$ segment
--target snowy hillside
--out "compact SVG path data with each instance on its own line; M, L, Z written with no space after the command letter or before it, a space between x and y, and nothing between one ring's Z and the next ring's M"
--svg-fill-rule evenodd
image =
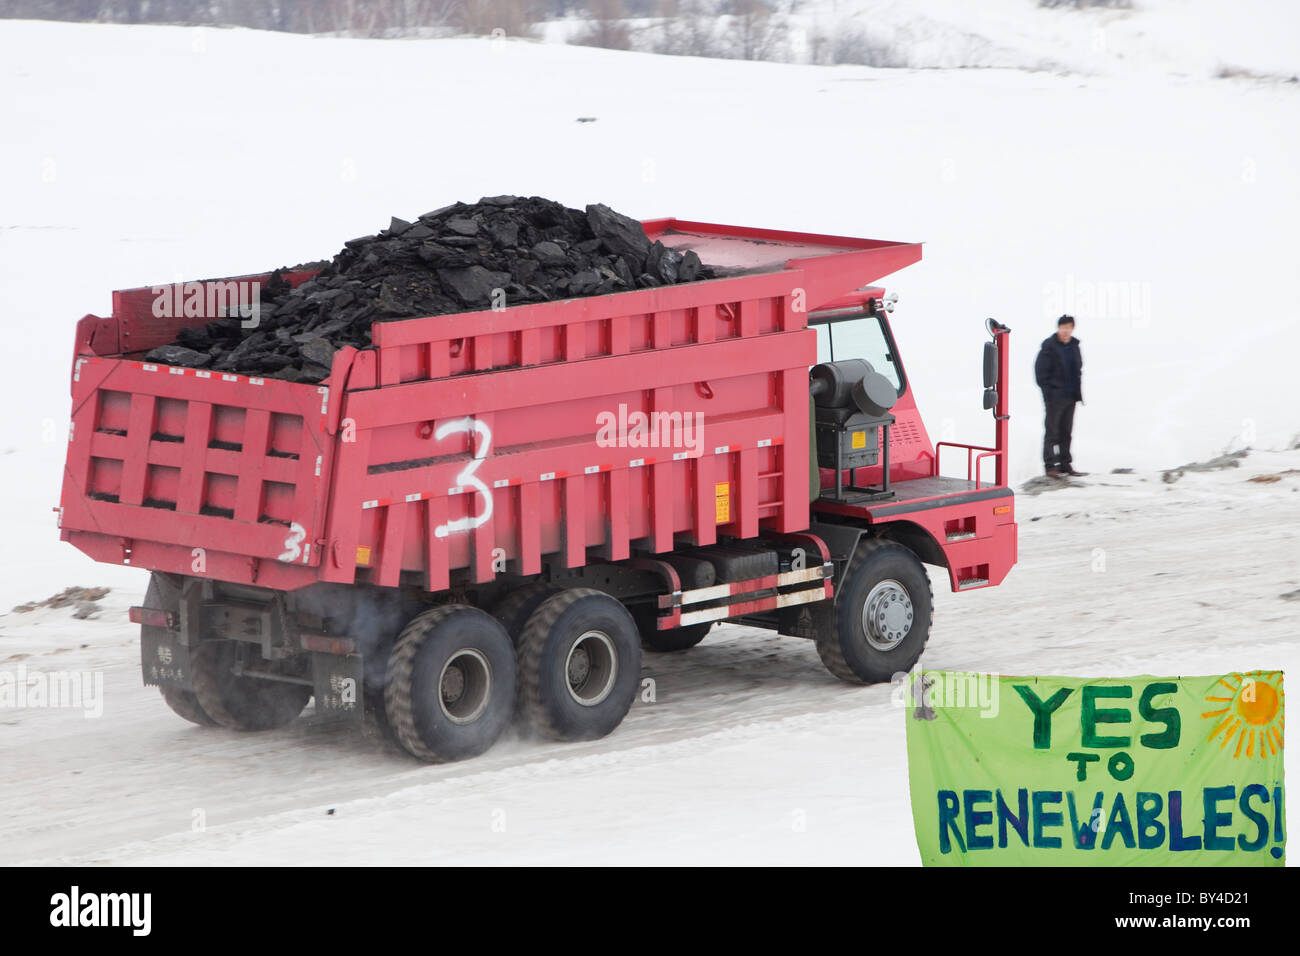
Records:
M1300 73L1300 8L1280 0L1137 0L1126 9L1119 5L1077 9L1067 3L1047 8L1032 0L790 0L768 4L775 12L758 26L764 58L800 62L841 62L927 69L1000 68L1073 73L1091 76L1143 73L1205 79L1231 70L1286 81ZM633 49L656 51L665 43L662 20L648 18L624 20ZM541 24L541 35L550 42L566 42L582 35L590 23L579 15ZM724 16L717 22L717 45L725 47L730 24Z
M1041 404L1031 377L1032 356L1059 311L1074 311L1085 355L1087 404L1078 415L1076 460L1086 471L1118 466L1168 467L1234 446L1285 447L1300 430L1294 402L1279 401L1300 320L1293 294L1300 254L1286 225L1300 218L1295 166L1300 130L1293 120L1300 90L1292 84L1140 75L1092 78L1011 71L921 71L813 67L630 54L548 44L490 40L360 41L225 30L77 25L0 21L0 77L13 94L0 104L0 173L10 185L0 224L1 321L17 347L0 387L7 414L0 421L4 513L24 547L6 550L0 607L49 594L69 584L121 581L121 572L89 566L56 541L54 522L68 409L69 352L74 321L86 312L107 313L113 288L250 272L332 255L344 240L449 201L508 192L543 194L575 206L601 200L639 217L665 216L927 242L924 261L889 280L902 296L895 327L919 404L936 439L988 440L992 424L979 407L980 321L991 314L1013 327L1013 476L1037 471Z
M912 68L995 67L1069 71L1087 75L1164 74L1194 78L1212 77L1224 66L1288 78L1300 72L1300 51L1295 42L1300 33L1300 8L1278 0L1135 0L1130 9L1040 7L1036 0L980 0L977 4L960 0L816 0L798 4L795 22L807 34L857 27L873 38L889 42Z

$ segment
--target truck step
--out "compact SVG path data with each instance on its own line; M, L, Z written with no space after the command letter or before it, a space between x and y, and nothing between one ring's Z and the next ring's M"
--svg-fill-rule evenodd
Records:
M985 578L971 578L960 581L957 586L957 590L964 590L987 586L990 582Z

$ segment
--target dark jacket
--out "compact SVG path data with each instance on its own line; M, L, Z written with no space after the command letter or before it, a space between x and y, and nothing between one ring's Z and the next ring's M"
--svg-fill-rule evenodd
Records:
M1067 343L1062 343L1055 334L1043 341L1035 363L1035 374L1037 383L1043 393L1045 402L1082 401L1081 383L1082 361L1078 338L1073 338Z

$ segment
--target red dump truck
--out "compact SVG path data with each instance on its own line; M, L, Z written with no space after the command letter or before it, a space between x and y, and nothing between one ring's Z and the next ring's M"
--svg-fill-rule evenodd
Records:
M149 363L144 354L214 316L155 307L160 296L240 299L270 276L115 292L111 317L86 316L77 324L69 442L60 511L61 537L98 561L149 569L148 598L130 617L141 626L143 677L179 715L198 724L262 731L293 721L314 697L316 715L360 725L367 710L389 737L422 760L457 760L485 751L514 719L553 739L594 739L617 728L640 688L642 647L657 652L689 649L718 621L742 622L813 640L829 671L847 682L876 683L913 667L929 635L933 600L922 562L944 569L954 591L998 585L1016 561L1016 522L1007 478L1008 328L988 319L983 359L984 403L996 420L993 447L933 443L920 419L888 318L894 297L871 283L921 258L920 245L662 219L644 222L647 235L715 267L719 278L660 288L375 324L369 349L342 348L320 386ZM957 478L939 472L944 445L961 473Z

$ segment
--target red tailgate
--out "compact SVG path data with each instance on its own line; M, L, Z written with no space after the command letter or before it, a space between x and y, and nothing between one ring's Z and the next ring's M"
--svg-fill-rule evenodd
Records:
M63 535L78 532L110 536L129 542L148 542L311 567L318 566L332 445L326 426L328 387L84 355L77 360L73 384L73 410L61 505Z

